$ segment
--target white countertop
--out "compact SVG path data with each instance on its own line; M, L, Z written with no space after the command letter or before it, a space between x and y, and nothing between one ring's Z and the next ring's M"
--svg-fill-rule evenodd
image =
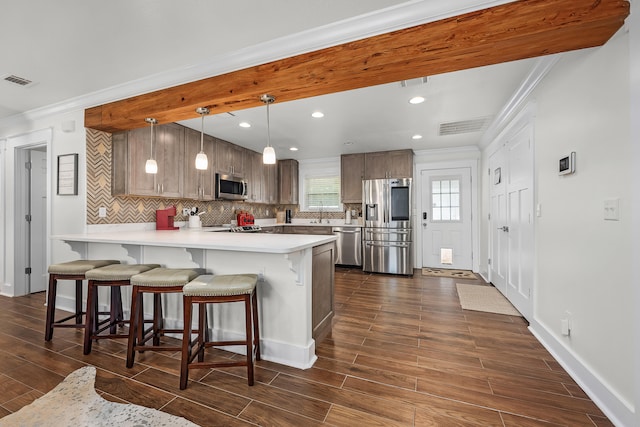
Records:
M337 240L335 236L331 235L274 234L250 233L210 232L185 229L186 230L150 231L117 231L75 234L67 234L50 236L54 239L72 242L109 243L130 245L175 247L265 253L291 253Z

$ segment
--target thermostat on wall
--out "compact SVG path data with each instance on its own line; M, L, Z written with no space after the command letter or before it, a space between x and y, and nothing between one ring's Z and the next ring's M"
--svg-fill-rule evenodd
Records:
M572 151L569 155L564 157L559 160L559 175L571 174L575 172L575 159L576 153Z

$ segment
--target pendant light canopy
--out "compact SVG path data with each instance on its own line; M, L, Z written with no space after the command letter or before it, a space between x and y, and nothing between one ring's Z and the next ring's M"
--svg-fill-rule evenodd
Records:
M197 113L201 115L201 121L202 119L201 128L201 142L200 151L197 155L195 159L195 166L197 170L206 170L208 167L208 159L206 155L203 150L204 126L204 116L209 114L209 109L205 107L198 107L196 110Z
M262 102L266 104L267 112L267 145L263 151L263 164L276 164L276 158L275 151L270 142L270 126L269 109L269 105L275 101L275 97L269 94L265 94L260 97Z
M154 125L157 124L157 120L154 118L145 118L145 122L149 123L151 125L150 144L151 150L150 154L150 158L146 161L145 168L145 172L149 174L156 174L158 171L158 166L156 160L154 159L153 152L154 130Z

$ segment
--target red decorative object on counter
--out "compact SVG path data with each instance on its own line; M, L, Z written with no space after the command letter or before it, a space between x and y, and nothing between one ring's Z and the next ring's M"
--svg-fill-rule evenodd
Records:
M254 217L253 215L249 213L244 211L240 211L237 215L237 225L239 226L254 225L255 221Z
M161 210L156 210L156 230L178 230L179 227L174 226L174 218L176 214L176 206L171 206Z

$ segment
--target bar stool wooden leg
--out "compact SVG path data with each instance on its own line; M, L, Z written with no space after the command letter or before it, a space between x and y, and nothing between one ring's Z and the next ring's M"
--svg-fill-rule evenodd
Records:
M85 327L83 354L87 355L91 352L92 344L92 334L97 328L98 319L97 318L98 309L97 290L92 280L88 280L87 299L87 303Z
M129 333L127 349L126 367L131 368L134 362L135 354L133 350L137 341L143 332L140 331L144 329L144 322L139 313L143 311L138 308L143 306L142 296L138 291L137 287L134 286L131 297L132 301L129 326L133 331L137 331L140 333Z
M55 307L57 288L56 280L56 276L50 273L49 278L47 302L46 326L45 335L45 341L51 341L53 334L53 326L55 314Z
M248 380L248 385L251 386L254 384L253 354L252 343L253 343L252 330L252 312L251 295L245 295L244 303L245 307L245 319L246 341L246 357Z
M261 361L260 350L260 342L259 327L258 314L257 295L257 291L254 291L251 296L252 304L252 310L254 333L254 337L255 357L257 361Z
M83 321L82 316L82 298L83 292L82 288L83 280L75 280L75 303L76 317L76 321L75 319L76 324L82 324Z
M182 346L181 362L180 381L180 389L183 390L186 388L188 380L188 367L192 350L192 336L191 338L192 330L192 297L184 297L183 317L184 327Z

